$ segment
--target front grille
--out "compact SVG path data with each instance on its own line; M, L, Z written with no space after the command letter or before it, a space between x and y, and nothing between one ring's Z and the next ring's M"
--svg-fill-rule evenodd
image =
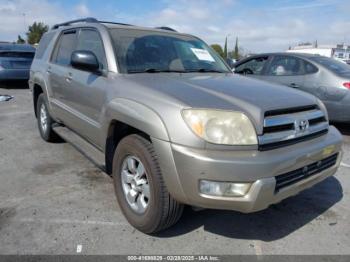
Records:
M259 150L263 151L291 145L297 143L318 137L328 132L329 125L325 115L316 105L309 105L311 106L306 106L294 108L274 110L265 112L264 126L262 135L258 137L259 141Z
M307 106L297 107L282 109L278 109L274 110L266 111L264 115L265 115L265 117L280 115L287 114L291 114L296 113L313 110L318 109L317 105L309 105Z
M288 146L301 142L305 141L322 136L328 132L328 130L323 130L321 131L307 135L298 137L293 139L285 140L277 142L267 144L263 145L259 145L259 147L258 147L260 151L264 151L271 150L283 147Z
M325 170L335 165L337 160L338 154L337 152L336 154L319 161L298 169L275 177L276 181L275 193L276 193L281 189L287 187L312 176L316 175Z

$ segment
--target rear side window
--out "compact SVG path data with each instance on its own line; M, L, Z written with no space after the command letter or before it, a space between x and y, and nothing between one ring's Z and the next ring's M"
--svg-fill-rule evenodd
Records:
M312 74L318 72L318 68L310 63L305 61L304 62L304 66L305 74Z
M275 56L272 61L270 66L268 70L268 75L277 76L286 76L301 75L305 72L303 72L302 60L298 58L294 57L286 56Z
M60 38L58 45L56 48L54 57L53 62L60 65L66 66L70 65L72 52L75 50L76 42L76 31L74 30L75 31L71 31L63 33Z
M236 73L240 74L244 74L261 75L264 67L268 59L267 55L266 57L262 57L254 58L236 67L235 72Z
M314 56L316 57L309 58L311 59L317 63L320 64L329 70L338 75L350 74L350 66L345 63L338 61L332 58L325 57L319 56Z
M48 33L44 34L39 43L39 45L36 51L35 55L35 59L42 59L46 50L52 39L54 35L54 33Z
M98 32L96 30L88 29L82 29L79 34L78 38L78 42L76 48L76 50L80 50L89 51L93 52L96 56L99 62L102 69L106 69L106 59L102 40L101 39Z

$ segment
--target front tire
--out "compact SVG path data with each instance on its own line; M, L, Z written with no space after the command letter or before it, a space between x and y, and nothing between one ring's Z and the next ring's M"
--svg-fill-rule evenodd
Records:
M181 216L183 211L183 205L176 201L168 192L162 177L161 171L158 162L158 158L151 142L144 138L138 135L130 135L121 140L115 151L113 162L113 177L116 195L120 207L126 218L132 226L145 233L156 233L171 226L177 222Z
M46 100L44 95L43 93L39 95L37 102L36 113L37 117L38 127L40 134L43 139L48 142L56 142L60 140L59 136L53 131L52 126L54 122L49 113Z

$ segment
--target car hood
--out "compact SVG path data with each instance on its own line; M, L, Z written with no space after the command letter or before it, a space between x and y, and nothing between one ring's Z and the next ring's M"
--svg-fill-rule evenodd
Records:
M316 98L306 93L294 89L249 78L232 74L205 74L201 73L193 74L161 74L156 73L152 74L136 74L127 76L129 80L145 87L151 91L148 95L166 96L163 99L175 99L182 104L183 107L206 108L228 110L238 110L244 112L260 124L265 112L270 110L291 108L317 104Z

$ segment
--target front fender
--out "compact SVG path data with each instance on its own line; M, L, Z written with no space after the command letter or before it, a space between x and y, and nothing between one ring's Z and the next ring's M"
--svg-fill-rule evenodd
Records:
M113 120L116 120L122 122L142 131L154 138L165 141L169 141L169 137L168 132L160 116L154 111L150 108L138 102L129 99L121 98L116 98L109 102L105 109L104 119L102 127L103 131L104 137L107 137L110 124Z

